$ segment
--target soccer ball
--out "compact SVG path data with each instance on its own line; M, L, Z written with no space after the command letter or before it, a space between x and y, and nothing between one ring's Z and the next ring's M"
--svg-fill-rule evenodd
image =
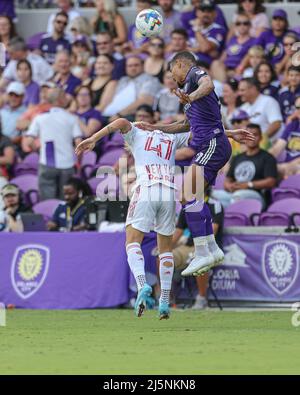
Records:
M137 15L135 23L138 30L144 37L150 37L159 35L162 30L163 26L163 18L162 16L157 10L153 9L147 9L143 10Z

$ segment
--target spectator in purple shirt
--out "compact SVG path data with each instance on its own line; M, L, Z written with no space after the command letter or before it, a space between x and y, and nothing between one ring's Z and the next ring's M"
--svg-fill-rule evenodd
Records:
M40 49L43 55L49 64L53 64L55 60L56 53L62 50L66 50L70 51L70 44L65 35L65 30L68 24L68 14L62 11L60 11L56 16L53 22L53 32L51 35L47 34L42 38L40 45Z
M92 107L92 92L90 88L86 86L82 86L77 90L76 97L76 107L77 105L76 115L79 117L81 130L83 131L85 137L89 137L97 131L101 129L102 123L102 117L100 112L96 110Z
M297 96L295 103L295 110L293 114L288 118L288 123L282 135L276 142L273 147L268 151L278 159L285 151L286 153L285 159L283 163L278 164L278 169L280 173L283 177L287 177L293 174L300 173L300 96Z
M56 54L54 67L56 72L55 77L54 75L53 81L61 88L65 91L68 100L70 103L75 93L76 88L81 84L81 80L73 75L71 72L71 63L70 56L68 52L64 50Z
M262 94L270 96L278 100L278 94L280 87L280 82L278 81L276 73L272 65L267 61L262 61L256 68L254 72L254 78L257 82L259 87Z
M296 97L300 96L300 67L290 66L288 73L288 86L282 88L279 92L279 102L284 121L286 121L289 116L294 112L295 107L295 103Z
M277 63L275 67L276 72L278 76L282 76L281 81L282 85L287 85L288 73L289 68L292 64L293 59L295 54L297 53L298 49L297 45L295 45L299 40L300 34L299 36L294 32L288 32L284 37L283 41L284 51L285 52L284 57L281 62Z
M190 39L192 46L190 50L197 54L200 61L210 64L215 59L219 57L223 49L226 37L226 32L224 28L214 22L216 15L216 6L212 0L203 0L196 12L197 18L194 22L193 29L194 36Z
M240 13L237 17L235 24L235 28L236 28L234 36L227 42L226 47L220 59L216 61L218 66L219 70L223 70L223 80L227 79L226 78L235 76L236 70L239 66L247 54L250 49L255 43L255 39L250 37L250 29L251 23L249 18L246 14Z
M183 12L181 15L181 21L184 29L188 32L189 36L193 36L193 31L192 27L193 25L192 21L196 19L197 18L196 13L196 11L200 5L202 0L192 0L191 2L193 7L194 8L190 11ZM228 29L227 23L225 17L221 8L216 5L216 17L214 22L220 25L227 31Z
M161 8L164 21L164 26L161 34L160 35L164 40L164 42L168 45L171 39L171 34L174 29L177 29L182 27L181 17L181 13L178 11L174 9L174 6L175 0L158 0L158 4Z
M274 66L283 59L284 55L283 39L288 30L288 17L286 11L282 9L278 9L273 12L271 29L269 29L261 34L256 41L256 45L262 46L265 50L267 58Z
M32 70L31 65L28 60L25 59L21 60L17 63L17 78L25 87L25 93L23 101L23 104L27 107L30 105L34 105L39 103L39 97L40 87L37 83L32 80Z
M10 0L0 0L0 15L4 15L7 16L13 20L17 19L16 18L15 8L14 5L14 1Z

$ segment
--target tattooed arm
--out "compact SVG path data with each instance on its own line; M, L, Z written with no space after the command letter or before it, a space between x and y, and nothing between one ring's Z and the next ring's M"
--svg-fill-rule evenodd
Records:
M82 154L81 153L93 150L97 141L101 140L104 137L108 135L117 131L119 131L122 133L127 133L132 127L132 125L127 119L121 118L114 121L87 139L83 141L76 147L75 152L78 155Z
M148 131L159 130L165 133L170 134L184 133L189 131L190 127L189 123L187 119L183 119L185 120L178 121L171 124L151 124L143 122L136 122L135 125L140 129Z
M207 75L206 75L199 80L199 87L193 92L189 95L189 98L191 102L193 102L201 98L210 94L214 89L214 84L211 78Z

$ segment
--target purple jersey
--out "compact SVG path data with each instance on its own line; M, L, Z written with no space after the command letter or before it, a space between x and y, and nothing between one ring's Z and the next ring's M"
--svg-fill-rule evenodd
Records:
M239 44L236 35L229 40L229 41L226 46L226 52L227 56L225 62L224 62L227 68L234 69L241 63L243 59L247 54L250 48L254 45L256 39L252 38L251 38L244 43L243 44Z
M29 85L26 86L25 90L25 94L24 98L23 103L25 106L34 105L39 103L39 99L40 87L36 82L32 81Z
M215 23L213 23L213 24L206 28L201 31L202 35L208 40L214 43L216 46L217 53L215 57L213 57L208 54L200 52L197 52L196 54L199 60L206 63L210 64L213 60L219 56L223 50L226 37L226 33L225 29L221 26ZM195 36L195 33L193 31L193 37L190 38L190 40L192 47L194 47L198 46L197 40Z
M56 82L59 87L61 88L67 93L73 96L74 96L76 88L80 85L81 85L81 80L73 75L74 74L70 73L68 78L65 84L61 84L60 80Z
M143 44L148 41L149 41L149 39L141 35L141 34L137 29L135 25L131 25L129 26L128 35L128 41L131 41L133 44L134 48L140 48L142 44Z
M292 92L288 87L282 88L279 92L278 100L280 105L281 111L285 122L289 115L290 115L294 112L295 108L295 101L296 97L300 95L300 85L296 88L295 92Z
M14 3L14 1L6 0L0 0L0 15L4 15L10 17L12 20L16 18Z
M280 82L278 81L273 81L266 87L261 89L260 92L265 95L270 96L278 100L278 96L280 88Z
M299 120L295 120L288 124L285 129L281 137L281 138L287 142L286 149L287 156L285 161L288 162L300 157L300 122Z
M207 95L189 104L185 104L184 111L190 124L193 137L189 147L193 148L198 153L204 143L212 139L218 135L224 133L224 128L222 122L219 99L214 91ZM200 79L207 75L204 71L194 65L188 73L185 80L183 89L185 93L191 94L193 92L198 88Z
M272 64L273 65L277 64L279 62L283 59L285 52L284 53L283 39L286 33L286 32L281 36L277 37L274 35L272 29L268 29L267 31L262 32L258 38L256 38L255 46L256 45L258 45L264 48L267 58Z
M94 119L98 121L102 124L102 117L101 113L93 108L92 108L87 111L83 113L81 113L77 112L76 115L78 115L80 119L83 123L87 125L90 119Z
M52 36L48 35L45 35L42 39L40 43L40 49L43 54L44 58L46 59L49 64L53 64L55 60L55 56L57 52L64 50L68 50L69 51L71 50L71 46L69 42L66 38L59 38L58 40L54 40Z
M181 15L181 20L183 27L187 32L189 36L189 37L193 37L193 33L191 21L192 21L197 18L195 9L191 10L193 11L183 12ZM216 18L214 22L223 27L226 31L227 33L228 29L228 28L226 20L222 11L220 7L216 6L216 11L217 13Z

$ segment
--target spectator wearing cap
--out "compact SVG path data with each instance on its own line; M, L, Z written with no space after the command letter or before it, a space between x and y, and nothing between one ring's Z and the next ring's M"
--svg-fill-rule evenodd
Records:
M283 162L278 164L278 170L280 174L283 178L287 178L291 175L300 173L300 96L295 99L295 109L292 115L288 118L288 122L283 133L273 146L269 151L273 156L278 159L285 154Z
M49 112L36 116L24 138L23 145L27 152L35 149L35 139L40 138L40 161L38 174L39 192L41 200L56 198L63 199L63 186L66 182L74 173L75 158L74 153L74 145L77 146L80 142L82 138L82 134L77 117L64 109L66 105L66 96L64 91L58 87L50 90L48 96L48 100L52 107Z
M233 23L236 23L237 14L242 13L248 16L251 22L250 35L255 38L259 36L263 32L270 27L269 20L267 15L266 10L263 4L263 0L238 0L238 11L235 15L233 19ZM229 34L231 36L232 32L232 28Z
M277 182L277 166L276 161L273 156L266 151L260 148L260 143L262 136L260 126L256 124L248 124L247 129L253 133L255 140L246 142L246 151L233 157L230 163L230 167L225 180L224 185L225 191L220 191L218 198L225 207L239 200L248 199L255 199L260 201L265 208L270 202L270 190L275 187ZM213 197L217 198L215 192Z
M181 16L180 12L174 9L174 6L175 0L158 0L158 5L160 6L162 13L164 24L163 29L160 35L160 37L164 39L165 44L169 44L171 39L171 34L174 29L177 29L182 28Z
M26 110L26 108L23 104L24 97L25 93L25 89L24 85L20 82L15 81L9 84L6 91L7 95L7 105L0 110L0 118L2 130L2 134L10 139L14 144L18 144L20 141L20 134L16 127L17 121Z
M216 4L211 0L202 0L200 5L197 9L196 14L197 17L193 24L193 34L190 38L191 46L190 50L196 53L200 61L205 62L209 64L220 56L224 47L226 36L226 30L220 25L214 22L216 15Z
M114 60L114 67L112 75L112 80L118 80L126 74L125 67L126 61L124 57L120 53L115 51L114 47L114 43L112 35L108 32L105 32L97 34L95 43L96 49L96 53L99 57L99 55L110 55Z
M66 51L62 51L57 53L55 59L54 67L56 72L52 82L55 82L57 86L64 90L67 95L68 103L70 103L75 93L76 88L81 85L81 80L73 75L71 72L71 59L69 53Z
M68 23L70 23L76 18L80 17L80 12L73 7L73 1L71 0L56 0L56 2L60 12L65 12L68 16ZM54 14L51 14L48 20L47 27L47 33L51 35L52 35L54 27L53 23L56 17L57 13L52 13Z
M284 57L284 52L283 39L288 30L289 23L287 14L285 10L281 9L278 9L273 12L271 28L262 33L256 40L256 45L262 46L265 51L267 60L271 62L273 66L280 62Z
M65 34L65 31L68 24L68 14L62 11L57 13L53 22L53 32L50 34L45 34L41 40L40 45L40 50L46 60L49 64L53 64L55 60L55 56L58 51L65 50L70 51L71 48L70 43Z
M127 117L133 120L137 108L142 104L146 104L153 106L155 97L161 86L157 78L144 73L143 64L143 60L137 56L132 56L126 59L126 71L127 75L119 80L117 85L112 86L109 90L109 85L102 98L103 111L99 108L103 115L110 118L110 121L122 117Z
M40 103L39 102L39 96L40 88L39 84L38 84L32 80L32 70L31 65L26 58L22 60L20 60L17 64L17 77L18 81L22 83L24 85L25 89L25 93L23 103L26 107Z
M229 41L228 41L220 59L215 61L219 69L223 69L224 78L236 75L236 70L242 62L245 57L248 53L249 49L253 46L255 42L254 38L250 36L250 29L251 23L249 17L246 15L241 13L237 15L235 23L235 27L234 34Z
M44 82L40 88L39 103L28 108L17 121L17 129L22 132L27 130L34 118L38 115L49 111L52 106L48 101L48 95L50 90L57 86L52 82ZM24 147L23 150L24 152Z
M16 38L11 39L7 48L10 60L3 72L0 82L0 87L2 89L8 85L10 81L14 81L17 80L17 62L23 59L27 59L31 65L32 69L32 80L40 84L50 79L53 75L53 71L51 67L43 57L36 54L28 52L28 50L24 40L18 37L14 37Z
M92 92L90 88L86 86L81 86L76 93L76 105L77 109L75 114L79 117L80 122L80 126L83 132L85 137L89 137L97 131L101 129L102 123L102 118L101 113L92 107Z
M260 125L264 139L263 146L268 148L268 140L274 140L277 134L281 130L282 122L282 117L279 104L274 98L261 94L259 90L259 87L254 79L242 79L239 84L239 93L242 101L244 104L240 107L249 114L251 123L254 123Z
M0 212L0 231L9 232L23 232L23 227L20 218L20 214L32 212L29 208L23 204L20 191L15 184L7 184L2 188L1 192L2 200L3 198L4 208Z
M200 5L202 1L203 0L192 0L191 2L193 7L192 10L187 11L182 13L181 16L181 20L183 27L190 37L191 36L193 35L193 25L194 21L197 17L196 12ZM216 24L221 25L227 32L228 28L227 23L225 17L221 8L217 5L216 6L216 17L214 21Z
M3 178L7 179L9 177L10 171L11 168L14 163L15 157L15 151L12 143L10 139L2 134L1 129L0 131L0 177L1 185L3 185Z
M295 106L295 101L298 96L300 96L300 66L296 67L297 66L290 66L288 71L287 78L288 85L279 91L279 98L278 98L280 106L284 121L286 122L287 118L294 112Z

